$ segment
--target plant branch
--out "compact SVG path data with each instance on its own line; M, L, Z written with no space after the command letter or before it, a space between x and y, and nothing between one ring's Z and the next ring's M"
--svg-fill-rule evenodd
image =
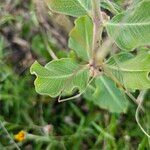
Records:
M149 138L150 138L150 134L145 130L140 122L139 117L140 108L142 107L142 104L144 100L146 93L147 95L147 90L142 90L144 91L141 91L137 99L137 101L139 104L136 110L135 118L138 125L144 134Z
M103 25L102 26L103 19L102 14L100 8L100 0L91 0L92 2L92 12L93 28L93 39L92 52L93 60L93 64L96 64L97 60L96 59L96 55L100 48L101 44L102 37Z

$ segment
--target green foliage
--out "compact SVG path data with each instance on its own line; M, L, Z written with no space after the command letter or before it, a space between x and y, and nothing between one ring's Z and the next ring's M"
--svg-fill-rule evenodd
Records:
M91 57L92 41L93 31L93 27L92 20L87 16L83 16L85 17L81 17L77 19L75 23L75 27L73 29L70 34L69 43L69 47L75 51L77 53L78 57L82 58L83 60L88 61Z
M91 13L91 0L68 0L70 1L66 0L45 0L47 4L50 9L51 10L58 13L61 13L72 16L77 17L85 15L90 15ZM116 4L112 2L113 3L107 2L109 1L102 0L101 3L102 8L109 10L109 11L114 13L116 14L122 11L121 7L120 7Z
M88 83L89 77L89 70L87 66L88 65L80 65L71 59L65 58L67 59L61 59L48 63L45 67L39 66L41 65L36 62L32 65L31 69L31 73L36 75L38 77L35 81L35 83L36 91L41 94L48 95L52 97L56 97L62 93L68 93L72 92L74 88L78 88L81 93L86 89ZM72 30L70 34L69 45L71 49L74 49L78 56L79 57L88 62L91 57L91 53L92 37L93 30L92 32L93 25L91 19L87 16L85 16L80 18L76 21L76 25L74 29Z
M90 12L91 6L91 1L89 0L68 0L70 1L66 0L45 0L50 9L56 12L61 13L72 16L76 17L88 14Z
M79 44L81 39L77 40L77 47L71 48L75 51L61 50L63 49L53 37L51 34L60 32L56 26L51 27L51 20L43 15L43 10L36 15L36 11L42 8L42 0L40 3L31 1L15 1L0 1L0 11L4 17L0 23L1 28L0 43L0 130L0 149L4 150L6 149L10 150L17 149L16 144L21 149L33 149L38 150L45 149L64 149L69 150L88 149L97 150L101 149L112 150L132 149L143 150L150 150L150 140L142 132L135 121L135 111L137 106L132 103L125 100L124 91L119 89L115 82L110 79L110 74L117 78L120 84L124 83L121 72L118 65L126 64L125 68L130 69L130 62L132 71L138 68L142 69L146 69L144 74L140 76L140 80L145 79L146 75L149 71L148 66L149 58L149 47L145 45L135 50L132 54L128 51L122 54L120 49L114 46L109 45L110 41L106 42L111 51L107 56L101 67L101 74L94 74L93 69L96 69L83 56L88 52L83 50L87 47L84 44L84 49L78 51ZM72 84L72 79L75 79L76 75L84 74L84 68L88 67L87 72L90 72L90 77L94 78L93 82L85 85L89 79L85 81L83 90L79 87L73 87L81 91L87 90L84 94L84 99L82 96L73 101L58 104L54 99L48 96L38 95L35 91L33 84L33 79L29 71L29 67L35 57L42 65L51 60L51 56L46 51L48 46L51 48L59 59L54 61L50 62L50 68L43 67L36 62L32 66L35 73L39 74L37 78L45 78L45 69L46 71L47 84L49 81L49 77L59 77L67 72L71 77L64 79L66 82L61 91L68 94L66 88ZM136 1L134 7L136 10L138 0L129 1L130 0L102 0L101 6L107 14L116 14L127 7L132 10L133 7L127 6L131 2ZM146 131L149 132L150 115L150 91L147 91L143 104L144 112L139 112L140 122ZM82 23L75 26L85 29L81 25L85 26L87 31L93 31L83 23L89 23L86 11L84 15L77 19ZM14 137L20 130L24 130L26 134L25 140L21 142L14 141ZM46 28L50 26L50 30L43 30L42 22L38 23L41 18L46 18ZM68 57L64 65L62 65L62 57ZM117 3L124 8L118 10L115 5ZM140 91L138 90L133 94L136 99ZM75 32L82 33L80 29L75 28ZM109 66L119 68L116 70L111 70ZM47 87L47 89L54 88L55 84ZM21 59L13 61L16 58L21 55ZM62 35L68 38L62 29ZM55 13L52 21L55 22ZM105 67L107 66L109 70L109 74ZM84 40L85 44L91 44ZM35 10L35 3L38 4ZM10 14L14 19L9 18ZM74 20L69 16L70 21ZM79 84L75 80L74 84ZM66 4L72 1L68 0ZM83 78L79 80L82 83ZM55 87L59 88L57 83ZM39 72L38 67L42 70ZM26 23L23 21L28 19ZM101 41L105 41L104 37ZM56 64L57 60L60 64ZM25 54L22 55L22 50ZM126 78L129 76L126 73ZM113 55L114 52L118 54ZM79 64L81 61L83 65ZM127 112L126 115L122 113ZM55 75L51 71L54 71ZM108 1L110 2L108 6ZM23 13L24 15L19 15Z
M69 93L72 92L73 89L77 87L81 93L82 92L85 90L85 89L87 85L89 77L89 74L87 68L78 64L72 60L67 58L65 59L55 60L45 65L45 67L42 67L38 62L34 62L34 63L31 68L31 73L36 75L37 76L37 80L36 78L35 83L36 91L41 94L48 95L52 97L55 97L61 94L61 92L65 92ZM81 70L80 67L83 67Z
M117 3L111 2L108 0L102 0L101 3L101 7L113 13L113 14L117 14L122 12L123 10Z
M127 56L123 57L125 56L120 55L119 57L122 57L118 60L117 64L113 62L111 57L111 61L109 60L105 67L106 71L110 72L119 80L123 83L125 87L131 90L141 89L139 90L141 90L150 88L150 81L149 77L150 69L150 53L148 52L144 52L142 53L141 53L135 57L131 59L131 57L133 56L128 55L129 60L124 61L127 57Z
M101 76L95 80L95 86L90 85L85 94L85 98L93 102L93 103L101 108L103 108L109 110L111 112L119 113L122 112L126 112L127 110L128 103L126 98L122 91L118 89L113 81L109 78L105 76Z
M116 82L117 85L132 91L139 89L138 90L148 89L150 86L149 74L150 70L150 58L149 54L145 49L145 53L140 53L135 57L128 53L120 53L119 55L112 57L107 61L103 62L100 66L103 72L107 77L99 77L101 74L98 69L99 65L95 63L91 65L91 60L94 61L93 54L93 38L96 34L97 30L94 30L94 26L95 22L92 15L89 16L84 14L90 14L92 9L91 5L91 1L77 0L73 1L59 0L61 1L53 0L48 0L47 3L51 10L56 11L56 12L78 17L75 22L75 26L70 33L69 42L69 48L73 50L81 60L83 60L85 65L80 65L67 58L54 61L50 62L44 67L40 66L36 61L31 68L31 73L36 75L35 86L38 93L55 97L61 94L61 93L72 92L75 87L82 93L86 90L90 76L95 78L95 92L88 88L87 95L91 93L89 96L93 100L95 104L112 112L125 112L127 109L127 103L124 96L122 96L122 92L117 88L114 82ZM130 8L124 13L117 14L122 11L117 4L106 1L101 1L101 7L112 11L111 12L117 15L112 19L105 24L101 24L106 26L106 28L110 37L114 39L117 44L121 49L130 50L149 44L150 35L149 10L150 5L149 0L144 0L143 2L139 3L135 6L132 12ZM99 75L94 75L95 72L99 72ZM108 77L110 78L115 81L111 81ZM66 81L70 82L68 85ZM98 90L98 92L95 96L95 94ZM88 96L86 98L89 99Z
M135 7L134 10L128 9L125 13L119 14L116 16L109 22L106 25L107 30L109 35L116 43L121 49L128 50L132 50L140 46L149 45L150 43L150 20L150 0L144 0Z

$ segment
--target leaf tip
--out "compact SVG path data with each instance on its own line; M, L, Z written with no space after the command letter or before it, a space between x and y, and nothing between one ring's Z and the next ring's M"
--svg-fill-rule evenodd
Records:
M31 75L32 74L36 74L35 71L36 66L40 64L36 61L33 61L35 62L31 65L30 70Z

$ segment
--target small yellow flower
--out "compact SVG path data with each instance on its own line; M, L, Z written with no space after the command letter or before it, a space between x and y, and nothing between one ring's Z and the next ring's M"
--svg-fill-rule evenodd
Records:
M25 131L21 130L23 131L21 131L17 134L15 136L15 140L21 142L25 139L25 135L26 135Z

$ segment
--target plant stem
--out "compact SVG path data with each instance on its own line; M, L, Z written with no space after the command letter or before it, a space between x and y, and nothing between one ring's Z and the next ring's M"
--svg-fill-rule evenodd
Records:
M144 91L141 91L137 99L137 101L139 104L136 110L136 114L135 115L136 121L138 125L144 134L149 138L150 138L150 134L145 130L140 122L139 117L140 108L142 107L142 104L144 100L146 93L147 95L147 90L142 90Z
M58 58L57 57L51 48L48 41L45 36L44 34L43 37L44 43L46 46L47 50L52 58L53 60L57 60Z
M9 133L5 127L2 121L0 119L0 125L1 131L3 129L9 139L10 139L10 144L12 142L17 150L20 150L19 146L16 144L14 140Z
M102 26L103 19L102 14L100 10L100 0L91 0L92 2L92 12L93 28L93 39L92 52L93 60L93 64L94 66L97 62L96 57L96 55L100 48L101 44L102 37L103 25Z
M49 137L50 136L40 136L31 134L27 134L26 137L27 140L33 140L40 141L48 143L51 141Z

